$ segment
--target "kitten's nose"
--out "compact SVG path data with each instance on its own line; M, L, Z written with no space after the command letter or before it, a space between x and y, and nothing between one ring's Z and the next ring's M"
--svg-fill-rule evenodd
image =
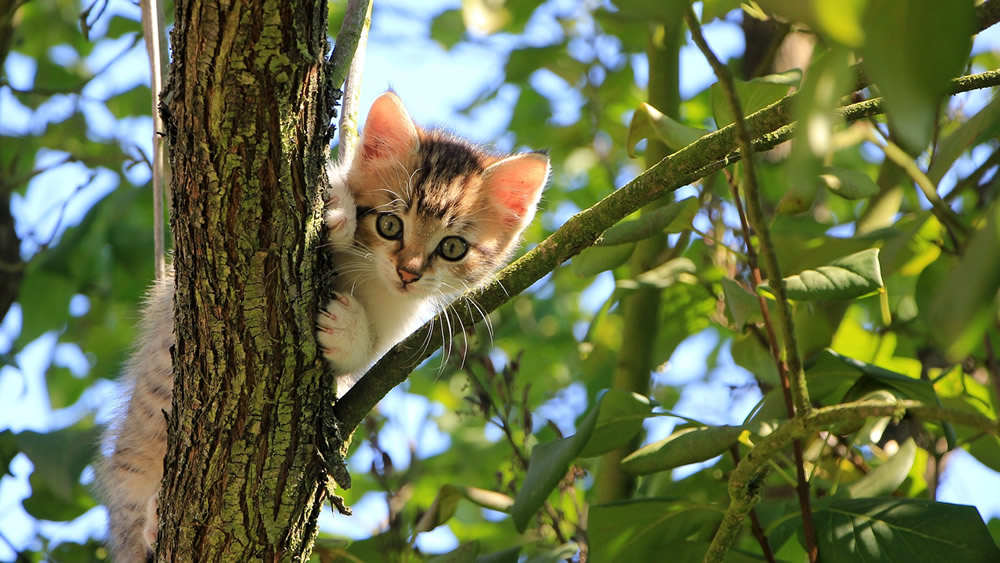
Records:
M397 272L401 280L406 284L412 283L420 279L421 275L402 268L397 268Z

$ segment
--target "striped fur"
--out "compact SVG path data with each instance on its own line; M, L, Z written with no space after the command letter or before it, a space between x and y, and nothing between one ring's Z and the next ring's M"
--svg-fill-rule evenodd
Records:
M372 106L354 163L342 168L330 167L325 221L337 271L333 282L334 294L317 317L317 339L339 383L348 385L392 346L448 304L456 295L489 279L513 251L525 226L530 222L548 174L548 157L534 153L501 158L447 133L418 129L394 94L386 92ZM136 346L122 377L124 404L104 435L103 450L112 452L97 461L98 482L110 516L108 543L116 562L144 561L152 556L157 524L157 501L166 450L166 416L171 412L172 372L170 349L173 344L173 279L171 275L154 286L142 314ZM402 235L394 240L379 234L377 220L389 212L401 221ZM448 237L461 239L468 251L458 260L448 260L439 246Z

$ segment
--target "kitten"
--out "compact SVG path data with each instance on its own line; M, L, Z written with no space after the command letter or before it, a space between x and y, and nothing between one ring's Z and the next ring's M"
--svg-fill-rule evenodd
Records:
M353 163L328 167L329 185L324 219L337 276L333 280L333 296L317 317L317 339L340 384L348 386L389 349L466 290L484 282L506 262L533 216L549 171L548 157L536 152L500 158L444 132L423 130L414 124L396 95L390 92L379 97L372 105ZM173 278L169 276L154 286L142 314L137 345L122 376L128 402L120 416L109 425L103 443L115 450L98 462L98 479L110 516L109 545L116 561L142 561L151 558L157 531L157 500L166 449L166 423L163 413L170 413L173 378L170 349L173 344Z

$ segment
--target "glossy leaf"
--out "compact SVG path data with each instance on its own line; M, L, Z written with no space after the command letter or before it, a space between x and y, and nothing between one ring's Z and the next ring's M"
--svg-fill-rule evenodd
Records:
M690 259L682 257L671 260L637 276L633 279L626 279L617 281L617 287L624 289L636 289L641 287L664 288L671 286L684 274L691 274L696 271L696 267Z
M613 246L642 240L661 233L678 233L690 228L691 223L699 208L697 198L689 197L642 214L638 219L630 220L619 223L607 230L597 244L599 246Z
M931 561L1000 561L1000 550L993 541L978 512L974 507L907 498L868 498L836 501L826 508L813 512L820 556L823 560L838 561L858 561L867 560L890 561L918 560Z
M634 393L616 389L609 389L602 397L599 404L597 421L592 433L583 449L578 455L582 458L597 456L623 446L630 442L640 431L643 421L651 415L653 405L647 397Z
M626 144L628 155L633 158L637 157L635 150L636 144L643 139L656 138L663 142L672 151L678 150L707 134L707 130L687 126L662 113L650 104L643 102L633 114L628 130Z
M785 73L770 75L748 81L735 80L736 89L744 116L748 115L773 103L788 95L791 88L797 86L801 77L801 71L793 70ZM712 105L716 123L720 129L734 121L733 115L720 84L716 83L711 86Z
M799 273L785 278L785 288L788 298L802 301L819 300L852 299L875 293L884 288L878 257L878 249L870 249L838 259L825 266L821 266L813 270L805 270ZM765 284L761 288L770 291L769 287Z
M949 357L957 361L964 357L982 341L982 336L995 318L996 304L995 299L1000 283L1000 241L1000 206L994 204L988 213L985 225L973 235L956 267L950 270L938 287L930 310L930 320L935 328L930 335L947 353Z
M710 426L699 428L685 428L675 432L669 437L645 446L625 457L621 462L622 469L630 474L644 475L710 459L721 454L737 443L743 428L734 426Z
M578 277L590 277L602 272L616 268L627 262L634 249L634 243L628 243L614 246L593 246L585 249L571 260L571 269Z
M847 486L847 491L850 497L855 498L886 496L891 495L904 481L908 475L916 457L916 445L913 439L909 437L887 461L877 467L870 473Z
M722 517L720 512L676 499L646 498L590 506L587 526L590 543L590 556L592 561L653 561L664 557L664 549L682 540L709 522Z
M827 167L820 178L827 189L839 196L850 200L863 199L876 195L880 190L877 184L865 173L858 170L836 167Z
M970 49L973 26L973 1L940 2L935 0L912 0L905 2L894 0L869 0L865 27L866 41L861 51L866 69L883 94L891 128L898 134L902 146L912 151L922 150L930 142L940 102L948 87L948 80L960 73Z

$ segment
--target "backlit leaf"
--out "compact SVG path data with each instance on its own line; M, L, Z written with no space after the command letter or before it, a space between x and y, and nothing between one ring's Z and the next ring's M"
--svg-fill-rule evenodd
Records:
M980 515L974 507L907 498L840 499L822 510L815 511L814 515L820 558L825 561L942 561L987 562L1000 560L1000 550L993 541Z

